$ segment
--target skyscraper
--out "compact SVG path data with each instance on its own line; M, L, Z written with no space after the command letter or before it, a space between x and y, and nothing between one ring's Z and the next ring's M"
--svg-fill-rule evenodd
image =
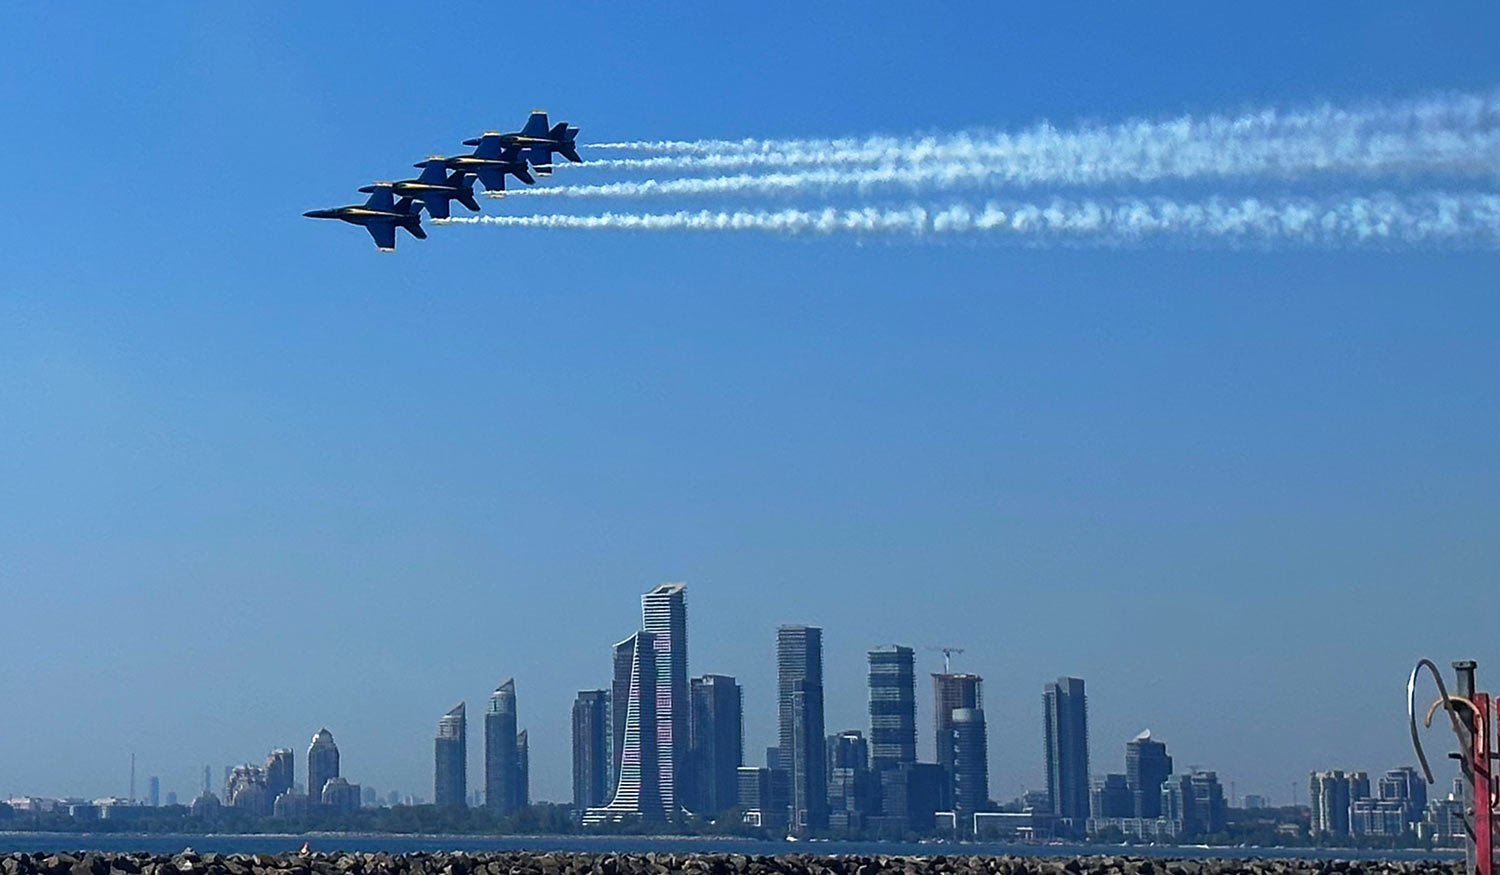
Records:
M778 766L789 773L793 828L821 828L826 825L827 800L825 773L821 628L801 625L788 625L779 627L777 636L779 745Z
M151 807L160 807L160 781L159 776L148 776L148 785L147 804Z
M681 783L691 783L691 773L688 767L689 737L689 697L685 584L665 582L642 596L643 630L652 633L656 650L656 719L658 780L663 808L669 818L677 819L683 808L682 790Z
M295 781L294 754L290 748L273 749L269 754L264 767L267 778L267 789L272 801L293 789Z
M573 804L576 810L603 806L608 801L609 737L607 724L609 694L604 690L585 690L578 692L572 711L572 756Z
M507 679L491 695L485 717L485 808L500 814L510 814L516 809L517 755L517 707L515 683L513 679Z
M956 708L952 713L953 762L952 771L952 800L960 833L967 835L973 830L973 814L988 808L987 732L984 713L981 708Z
M1086 697L1082 678L1060 677L1056 682L1047 684L1044 691L1045 753L1048 792L1054 815L1071 820L1074 830L1082 828L1089 815L1089 768Z
M898 645L876 647L868 652L869 711L871 724L870 745L872 770L877 772L916 760L914 654L911 648Z
M625 697L613 703L614 709L623 716L616 785L610 802L604 806L586 810L584 824L635 819L659 821L667 818L659 787L657 728L657 649L654 633L641 631L614 648L617 667L619 652L628 646L631 658Z
M803 679L793 685L791 711L793 728L790 754L791 826L801 829L820 829L827 826L826 739L823 735L824 720L822 687Z
M514 784L514 803L517 810L524 809L530 805L529 784L529 746L528 733L525 729L516 735L516 778Z
M1173 769L1172 759L1166 752L1166 744L1152 739L1149 728L1126 744L1126 780L1133 799L1133 816L1143 818L1155 818L1161 816L1162 785L1171 776Z
M935 762L952 771L953 746L951 741L952 723L952 712L959 708L983 708L982 679L979 675L964 673L933 673Z
M743 760L742 690L733 677L721 675L705 675L690 681L691 714L689 730L693 796L683 801L690 810L711 817L735 805L737 800L737 771Z
M611 799L619 781L627 721L627 704L636 667L636 637L632 636L614 645L612 649L612 679L610 705L611 737L611 766L606 796Z
M435 739L434 800L438 807L457 808L467 807L467 762L466 709L465 703L460 702L440 719Z
M314 800L321 799L324 786L332 779L339 777L339 752L331 732L325 727L317 732L313 738L307 754L308 763L307 768L309 798Z

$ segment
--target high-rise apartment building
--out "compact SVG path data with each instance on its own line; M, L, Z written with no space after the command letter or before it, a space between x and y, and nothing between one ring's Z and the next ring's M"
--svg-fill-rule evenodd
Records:
M460 702L440 719L437 728L434 747L434 801L438 807L461 808L467 805L467 766L466 703Z
M330 731L325 727L319 730L313 738L307 754L308 794L310 799L321 799L324 786L331 780L340 776L339 763L339 751Z
M868 667L871 767L877 772L916 760L914 653L911 648L899 645L886 645L868 651Z
M975 674L963 673L932 673L934 696L934 734L935 762L951 770L953 751L951 742L952 712L959 708L983 708L981 677Z
M656 704L658 779L663 808L669 818L676 819L683 810L684 789L691 795L692 772L688 765L690 719L685 584L667 583L658 586L642 596L643 631L653 633L656 650L657 686Z
M295 783L294 753L290 748L281 748L270 751L264 767L267 778L267 789L273 801L282 795L292 791Z
M987 731L984 712L982 708L956 708L952 714L953 759L952 770L952 801L960 832L966 835L973 829L973 815L989 808L987 744Z
M641 631L614 648L618 668L620 652L628 646L631 657L624 698L615 700L611 705L622 719L616 774L616 785L608 805L586 810L584 824L635 819L661 821L667 818L659 786L657 727L657 650L654 633Z
M1175 822L1177 838L1187 838L1224 833L1227 820L1227 808L1222 788L1214 771L1194 771L1189 774L1175 776L1166 782L1163 794L1163 817Z
M159 776L148 776L148 790L146 803L153 808L160 806L160 781Z
M600 807L608 802L610 761L608 715L609 694L604 690L586 690L578 692L572 711L572 751L573 805L579 811L592 807Z
M691 714L689 730L693 796L683 801L690 810L711 817L737 804L738 769L743 763L742 690L733 677L722 675L705 675L690 681Z
M779 737L778 766L789 774L791 811L790 825L796 829L820 829L826 826L827 802L824 743L822 632L821 628L799 625L780 626L777 639L778 679L778 721Z
M627 704L636 667L636 637L632 636L614 645L612 649L612 678L610 708L611 732L611 765L609 787L606 795L612 797L619 779L626 730Z
M530 805L529 782L529 739L527 730L522 730L516 737L516 778L513 786L514 794L514 805L516 810L522 810Z
M1044 693L1045 763L1047 778L1047 787L1053 814L1071 821L1071 827L1075 831L1083 827L1089 815L1089 764L1086 697L1082 678L1061 677L1045 686Z
M1339 770L1327 770L1310 773L1309 781L1310 833L1315 838L1319 836L1341 837L1350 835L1350 782L1345 773ZM1367 787L1369 781L1366 776L1365 781Z
M1126 779L1132 798L1132 816L1140 818L1154 818L1161 816L1162 785L1172 775L1173 761L1166 751L1166 743L1152 739L1149 728L1126 744Z
M516 809L518 772L517 747L517 732L518 710L514 679L507 679L491 694L484 720L485 756L485 807L491 811L504 815L513 813Z
M869 752L867 740L861 730L847 730L828 737L825 743L828 769L829 828L836 834L860 833L865 827L867 817L877 811L877 799L874 789L874 781L869 770Z

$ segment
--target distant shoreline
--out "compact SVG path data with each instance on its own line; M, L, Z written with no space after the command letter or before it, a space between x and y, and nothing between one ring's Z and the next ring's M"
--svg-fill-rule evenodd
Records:
M1414 861L1449 861L1463 858L1462 849L1385 849L1318 847L1170 845L1099 845L1066 843L960 842L939 839L916 842L821 839L790 841L733 836L672 835L570 835L538 834L508 835L316 831L295 833L237 833L66 832L25 830L0 832L0 853L74 851L175 853L189 847L200 853L247 854L291 854L304 842L311 842L315 853L363 852L401 854L453 852L618 853L718 853L769 856L804 854L832 856L886 855L905 856L1134 857L1161 859L1399 860ZM317 848L319 841L359 843L329 848Z

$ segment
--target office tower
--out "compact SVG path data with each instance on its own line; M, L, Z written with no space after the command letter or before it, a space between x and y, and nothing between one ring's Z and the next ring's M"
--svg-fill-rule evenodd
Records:
M1364 771L1351 771L1345 774L1348 787L1348 794L1350 803L1371 797L1371 785L1368 773Z
M292 749L281 748L272 750L268 755L264 768L267 776L267 789L273 801L284 793L292 791L295 781L294 757Z
M1045 753L1048 790L1053 814L1071 820L1071 829L1080 829L1086 821L1089 813L1089 767L1086 700L1083 679L1060 677L1056 682L1047 684L1044 693Z
M211 792L211 777L212 771L209 765L203 766L201 796L208 796Z
M982 679L978 675L966 673L933 673L935 762L951 771L952 767L953 748L951 743L952 723L952 712L959 708L983 708L982 691Z
M160 781L159 776L148 776L148 785L147 804L151 807L155 808L160 806Z
M782 755L790 761L791 804L790 824L797 829L821 829L827 825L827 799L825 739L823 735L824 720L822 687L807 680L794 682L791 701L792 732L790 749L783 749Z
M1132 808L1131 813L1117 816L1131 816L1143 818L1157 818L1161 813L1162 785L1173 772L1173 761L1166 751L1166 743L1152 739L1149 728L1126 744L1126 781L1132 796Z
M528 734L526 730L522 730L516 737L516 779L514 785L514 802L516 810L522 810L529 806L530 802L529 791L529 749Z
M611 736L611 765L607 795L611 797L619 779L626 727L627 704L635 668L635 657L636 637L632 636L612 647L612 676L610 706Z
M485 804L488 809L499 814L509 814L515 811L517 771L517 705L514 679L508 679L491 694L485 718Z
M600 807L607 803L609 762L608 707L609 694L604 690L587 690L578 692L572 711L572 755L573 805L578 811L591 807Z
M988 785L987 730L983 708L957 708L952 714L954 752L952 770L952 803L959 820L958 826L962 835L972 831L974 813L986 810L989 806Z
M313 738L307 754L308 792L309 800L321 800L324 786L331 780L339 777L339 752L331 732L325 727L317 732Z
M657 649L654 633L642 631L615 648L616 655L627 644L631 652L630 670L624 698L613 703L615 710L624 712L616 787L609 803L602 807L587 809L583 823L618 822L633 819L658 821L667 819L659 788L657 708Z
M178 805L178 794L174 791L168 791L166 795L166 806L174 806Z
M643 630L653 634L656 650L656 704L658 784L663 808L669 818L677 819L683 807L682 790L692 791L692 787L678 787L685 780L690 786L692 775L688 767L689 739L689 696L685 584L665 583L642 595Z
M848 834L864 830L866 817L876 810L876 801L869 766L868 743L860 730L847 730L828 737L825 744L828 767L829 828L836 833Z
M1163 794L1162 816L1175 823L1178 839L1223 833L1226 826L1226 805L1221 785L1213 771L1195 771L1190 774L1173 777L1166 782Z
M467 788L466 776L467 770L466 704L461 701L443 716L438 723L434 746L434 801L438 807L461 808L466 806Z
M690 681L690 759L693 774L691 785L693 796L684 800L688 810L710 817L736 805L737 789L737 771L743 761L742 691L733 676L705 675Z
M916 760L914 654L911 648L898 645L888 645L871 649L868 653L869 712L871 724L870 745L872 770L877 772Z
M801 625L780 626L777 634L779 743L778 766L789 774L792 811L792 826L796 828L821 828L826 825L827 794L824 765L823 670L821 628Z

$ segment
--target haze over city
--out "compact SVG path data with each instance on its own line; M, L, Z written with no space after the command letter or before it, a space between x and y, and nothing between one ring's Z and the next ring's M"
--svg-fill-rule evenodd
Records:
M931 757L933 647L960 647L952 668L984 676L992 798L1043 788L1042 685L1065 674L1087 679L1094 771L1119 771L1124 743L1149 727L1179 762L1212 768L1237 794L1305 801L1310 770L1406 766L1404 678L1419 655L1500 665L1492 608L1500 587L1496 255L1492 241L1221 245L1205 239L1054 246L886 237L596 233L544 227L442 228L383 257L362 234L300 217L497 124L510 131L535 106L584 125L580 143L1006 131L1444 98L1496 101L1493 6L1163 6L1153 15L1080 4L1002 11L980 3L933 15L855 14L855 7L592 9L498 37L466 15L440 28L391 3L337 11L167 4L144 9L17 3L0 13L12 49L0 62L13 209L0 216L0 577L6 625L0 703L33 716L0 724L0 794L124 795L131 762L186 800L199 791L202 768L256 761L331 728L348 775L373 788L432 796L433 726L459 700L476 713L499 682L515 678L534 800L570 798L569 711L577 690L609 685L611 646L640 628L640 594L665 581L687 582L688 672L733 674L743 688L746 762L776 740L776 627L796 622L822 627L827 731L868 727L867 651L894 642L916 650L918 752ZM1443 181L1455 190L1493 190L1494 168ZM521 216L547 199L517 195L484 210ZM1277 197L1292 184L1272 178L1250 193ZM407 66L371 73L372 51ZM1353 172L1326 187L1364 193ZM558 185L593 171L558 168Z

